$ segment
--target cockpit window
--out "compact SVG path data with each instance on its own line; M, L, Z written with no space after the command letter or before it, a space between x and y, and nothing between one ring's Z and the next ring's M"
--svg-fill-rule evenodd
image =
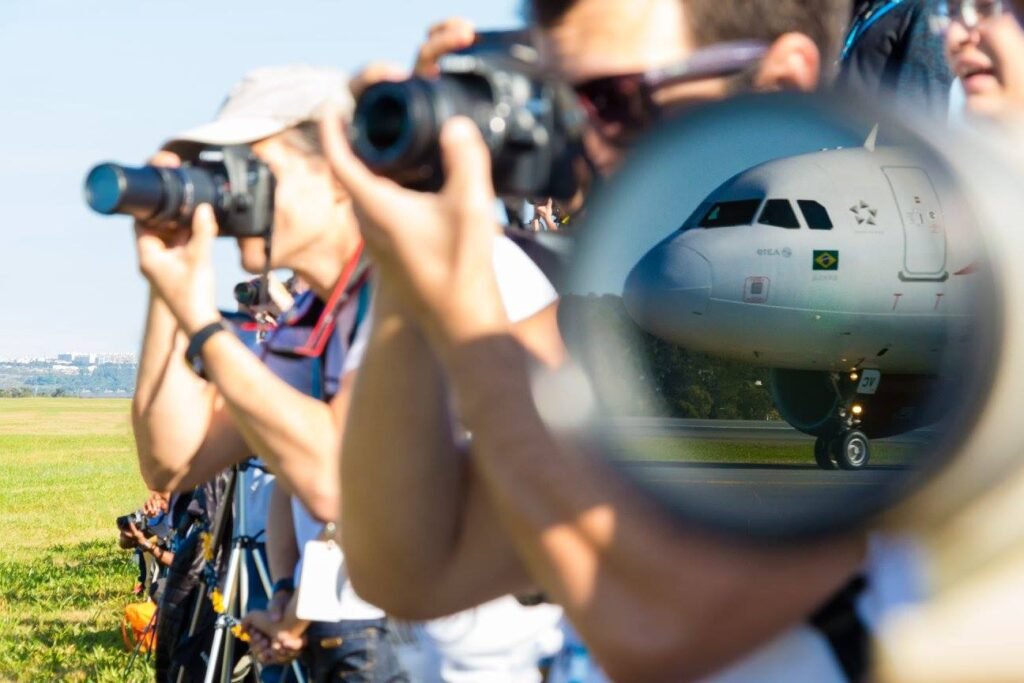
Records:
M758 222L762 224L790 229L798 229L800 225L791 204L789 200L783 199L770 199L766 201Z
M700 227L709 228L727 227L752 224L758 209L762 203L762 199L748 199L715 203L704 216L700 223Z
M798 204L810 229L823 230L829 230L833 228L833 224L825 207L816 201L810 200L798 200Z
M707 212L709 205L706 201L700 204L681 226L680 232L693 228L698 227L701 219Z

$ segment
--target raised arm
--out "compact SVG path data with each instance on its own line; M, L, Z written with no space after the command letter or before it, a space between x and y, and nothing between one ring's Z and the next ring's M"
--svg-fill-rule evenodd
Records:
M210 251L218 227L209 206L203 205L196 211L190 238L185 244L171 246L150 235L139 238L140 264L166 308L156 304L152 312L152 332L147 332L147 344L153 339L152 361L147 363L145 392L136 398L140 419L136 421L148 454L140 457L151 466L149 483L152 488L183 489L199 483L232 462L237 462L254 453L262 457L271 469L314 515L323 520L334 519L339 503L336 483L337 455L347 403L348 386L344 385L330 405L301 393L273 374L236 336L224 332L212 335L203 346L202 357L208 384L193 375L183 359L184 339L221 317L214 304L214 282ZM174 319L183 333L167 340ZM190 416L180 423L177 417Z
M470 482L476 476L463 449L455 444L447 390L434 355L422 335L396 307L394 294L385 283L376 290L372 331L359 371L341 457L342 535L349 575L361 596L394 614L409 618L424 618L457 611L531 585L505 536L499 532L494 512L481 487Z

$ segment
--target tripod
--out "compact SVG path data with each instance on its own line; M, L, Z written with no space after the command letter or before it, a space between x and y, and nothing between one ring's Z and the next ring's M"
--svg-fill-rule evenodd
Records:
M220 657L221 683L231 683L235 638L231 630L245 615L249 597L249 561L251 560L265 595L271 597L271 581L264 559L257 549L256 538L245 535L247 524L246 493L247 471L264 468L252 459L232 467L228 483L228 492L217 513L211 533L217 548L226 530L226 511L231 507L233 523L232 537L223 584L224 613L218 615L206 664L204 683L213 683ZM209 587L205 579L201 583L202 588L193 610L187 635L194 636L202 611L202 603ZM298 662L293 661L290 667L296 683L306 683ZM182 683L184 672L183 668L178 674L177 681ZM258 674L260 666L254 663Z

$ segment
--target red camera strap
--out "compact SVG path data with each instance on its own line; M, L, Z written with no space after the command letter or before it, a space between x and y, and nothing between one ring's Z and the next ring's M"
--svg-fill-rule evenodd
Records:
M368 280L370 271L368 267L363 269L353 282L353 277L360 263L364 247L364 242L360 241L355 253L346 265L331 295L326 303L322 313L305 344L293 352L298 355L314 358L320 357L323 353L330 338L343 308L351 298L353 293L358 291Z

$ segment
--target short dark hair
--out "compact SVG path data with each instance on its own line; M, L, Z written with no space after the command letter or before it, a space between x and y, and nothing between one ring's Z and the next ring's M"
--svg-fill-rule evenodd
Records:
M684 6L688 22L696 42L700 46L727 41L753 39L770 43L786 33L798 32L806 35L817 45L822 56L822 66L824 71L838 59L841 44L850 16L851 0L679 0ZM539 26L549 28L557 24L578 0L528 0L527 15Z

